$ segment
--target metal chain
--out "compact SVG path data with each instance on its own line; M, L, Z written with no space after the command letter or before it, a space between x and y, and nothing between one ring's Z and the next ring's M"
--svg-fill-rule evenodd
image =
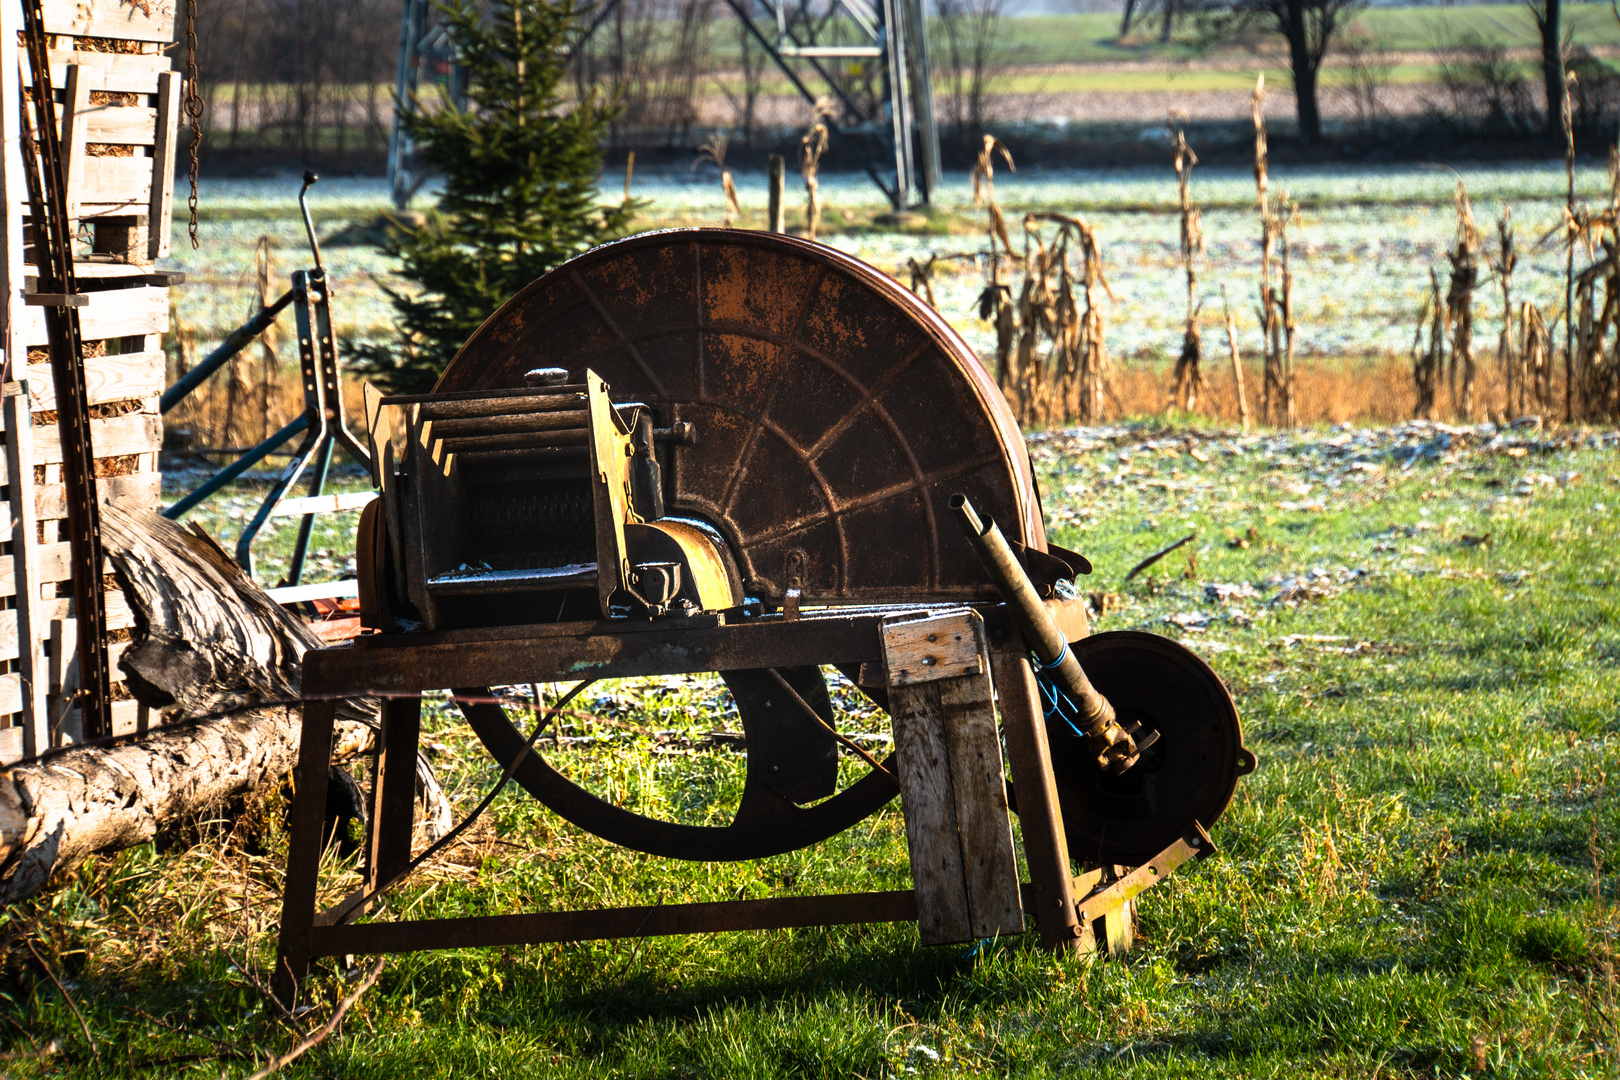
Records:
M200 145L202 140L202 123L204 103L198 89L197 39L195 24L197 0L186 0L186 19L187 65L183 98L183 109L186 114L189 132L189 238L194 250L199 248L198 227L198 186Z

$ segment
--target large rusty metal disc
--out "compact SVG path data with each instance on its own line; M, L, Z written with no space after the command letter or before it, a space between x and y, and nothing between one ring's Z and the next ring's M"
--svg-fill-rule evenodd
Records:
M588 367L606 379L616 400L639 400L651 406L661 426L688 421L697 427L697 445L675 448L668 513L704 519L726 535L751 595L775 601L797 583L806 602L844 603L941 598L988 599L995 595L947 512L948 496L965 492L1012 540L1044 551L1046 545L1023 439L993 381L966 343L934 312L891 278L831 248L776 234L712 229L684 229L645 234L589 251L527 286L487 320L450 363L436 392L522 387L525 372L538 367L564 367L577 382Z

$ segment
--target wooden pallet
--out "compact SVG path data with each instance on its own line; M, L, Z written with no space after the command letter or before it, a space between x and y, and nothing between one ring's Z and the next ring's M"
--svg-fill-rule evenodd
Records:
M170 296L153 264L168 252L182 82L166 50L174 40L174 0L135 5L117 0L44 0L56 110L64 150L69 211L87 245L75 270L88 304L78 310L88 353L86 372L100 500L131 498L154 508L160 504L162 423L157 404L165 380L161 336L168 328ZM79 737L78 711L71 701L77 678L66 515L53 380L42 349L47 340L41 308L26 306L18 295L33 274L24 245L26 191L17 154L0 157L0 288L8 382L0 390L5 451L0 483L10 515L0 525L0 765ZM123 597L115 588L107 594L107 628L113 666L115 735L145 728L152 718L129 696L116 666L134 621ZM0 77L0 139L17 139L22 89L31 83L25 58ZM17 0L0 0L0 39L17 40L22 10Z

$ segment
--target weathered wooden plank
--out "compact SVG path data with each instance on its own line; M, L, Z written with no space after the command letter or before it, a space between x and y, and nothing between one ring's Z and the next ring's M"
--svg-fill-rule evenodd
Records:
M961 848L971 932L974 939L1022 933L1025 928L1003 766L990 682L986 674L947 678L938 681L959 843Z
M23 729L19 726L13 726L0 730L0 765L8 764L21 760L24 756L22 749L23 741L22 737Z
M19 700L23 703L23 753L33 755L48 747L49 733L42 646L44 626L40 619L40 574L33 480L35 454L28 386L18 383L5 386L4 405L0 412L6 426L5 457L8 475L28 478L27 482L8 487L9 510L8 521L13 539L12 557L5 568L13 574L12 591L17 621Z
M979 647L979 638L976 628L980 623L979 617L971 611L960 611L903 622L886 623L884 630L885 658L890 686L905 685L936 680L948 676L981 674L985 669Z
M61 148L65 158L64 171L66 175L66 208L71 230L79 218L80 190L82 186L86 151L86 125L83 114L88 110L90 88L88 79L80 65L69 65L65 92L65 101L60 114Z
M176 71L160 74L157 107L154 114L154 151L150 184L148 257L155 260L168 254L172 221L172 191L178 142L177 133L181 92L181 76Z
M918 910L920 939L926 945L971 941L973 937L943 723L943 714L937 682L889 687L889 701L906 833Z
M35 544L34 548L37 571L36 582L42 584L68 580L71 574L70 543L63 541L50 543ZM0 560L0 598L16 595L18 577L12 560Z
M101 88L94 85L96 79L80 65L71 65L81 70L80 80L91 84L86 89L86 101L74 118L84 120L84 141L89 144L154 145L157 133L156 121L158 110L149 106L131 106L92 102L88 101L88 92ZM57 113L59 123L63 122L66 112L66 105L58 105ZM178 73L169 72L178 78Z
M166 53L107 53L69 48L52 48L48 53L53 86L65 85L67 65L76 63L84 66L91 75L91 89L123 93L156 94L158 73L172 69L172 60ZM23 86L32 86L31 71L24 51L19 49ZM59 42L71 43L76 39L60 37Z
M134 627L133 614L121 590L112 590L105 593L106 628L109 632ZM43 624L70 619L72 614L72 599L66 597L42 602L41 617ZM0 639L4 634L4 624L0 621ZM0 617L11 613L0 611Z
M20 673L0 674L0 714L9 713L21 714L25 719L22 677ZM26 732L26 721L22 726Z
M88 304L79 309L82 339L88 341L163 333L168 330L169 310L169 289L158 286L139 286L134 288L101 290L84 293ZM41 308L28 308L36 316L27 323L26 340L29 347L48 344Z
M377 498L376 492L363 492L332 494L282 499L271 512L271 517L300 516L316 513L335 513L362 509Z
M167 43L174 40L175 15L176 7L174 0L155 0L138 6L128 0L43 0L42 5L47 34Z
M160 449L162 440L162 417L152 413L133 413L123 416L91 421L91 442L94 454L97 459L152 452ZM41 426L36 429L36 464L60 464L63 458L59 435L54 426Z
M18 634L18 626L17 611L13 609L0 611L0 661L17 659L20 654Z
M152 159L144 154L126 157L106 156L86 157L82 186L79 191L80 202L85 205L104 204L130 207L130 212L145 213L150 197L152 178Z
M143 472L123 476L98 479L97 484L98 503L107 503L119 499L128 499L145 508L156 509L161 500L161 474L154 472ZM65 484L40 485L36 490L37 519L44 521L66 519L67 511ZM66 580L63 578L42 578L42 580Z
M165 356L160 352L136 352L124 354L88 358L84 361L88 403L93 406L118 401L147 398L160 394L165 387ZM54 381L47 364L31 365L27 373L32 409L37 412L54 410L56 406Z

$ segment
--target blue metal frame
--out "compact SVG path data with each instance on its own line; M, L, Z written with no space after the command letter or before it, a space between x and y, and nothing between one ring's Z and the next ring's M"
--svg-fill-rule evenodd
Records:
M294 308L305 403L303 414L228 465L164 511L164 516L176 521L302 431L304 439L239 538L234 556L251 577L254 571L252 549L254 539L290 489L297 484L313 460L307 493L312 496L323 494L335 446L339 445L369 469L371 455L347 427L343 412L339 362L330 311L331 285L325 270L306 199L308 189L319 178L312 172L306 172L298 198L315 264L312 269L293 272L289 292L228 336L225 342L164 394L159 405L166 413L266 329L286 306ZM302 517L285 586L299 584L314 524L314 513Z

